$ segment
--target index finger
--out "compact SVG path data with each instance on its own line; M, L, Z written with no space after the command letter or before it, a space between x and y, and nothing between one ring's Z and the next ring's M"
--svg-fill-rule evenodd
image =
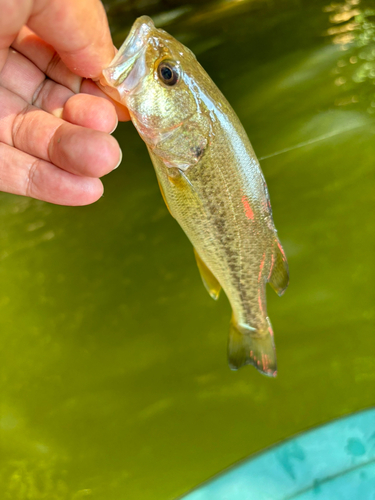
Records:
M114 56L115 52L111 37L107 19L104 8L100 0L35 0L30 18L27 23L30 28L48 43L52 45L68 68L76 74L87 78L98 79L103 68L109 65Z

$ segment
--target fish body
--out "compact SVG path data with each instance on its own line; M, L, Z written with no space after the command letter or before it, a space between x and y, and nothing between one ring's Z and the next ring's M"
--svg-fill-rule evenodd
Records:
M148 149L164 199L171 214L178 222L194 246L196 259L204 283L212 298L217 299L222 287L229 299L233 312L228 347L229 367L236 369L246 364L252 364L263 374L276 376L276 357L272 329L266 310L266 285L268 281L280 296L285 290L289 280L287 262L274 225L267 187L258 161L246 133L233 109L197 61L192 52L164 31L156 28L149 17L143 16L135 22L129 35L110 66L103 71L102 83L104 90L128 107L132 120Z

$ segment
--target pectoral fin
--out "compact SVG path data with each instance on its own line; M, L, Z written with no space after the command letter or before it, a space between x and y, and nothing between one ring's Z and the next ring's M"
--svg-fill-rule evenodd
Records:
M204 285L211 297L215 300L217 300L220 294L221 286L216 278L209 269L200 257L198 253L194 247L194 252L198 268Z
M288 286L289 280L289 272L287 260L283 249L278 239L276 239L273 256L274 260L271 273L268 281L272 287L279 296L283 294Z

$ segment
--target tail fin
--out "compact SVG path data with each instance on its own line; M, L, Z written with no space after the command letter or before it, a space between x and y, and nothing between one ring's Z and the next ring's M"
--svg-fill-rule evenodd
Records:
M230 368L236 370L244 365L251 364L259 371L263 374L274 377L277 375L276 355L271 324L267 317L268 325L263 331L238 327L232 319L230 330L228 348L228 359Z

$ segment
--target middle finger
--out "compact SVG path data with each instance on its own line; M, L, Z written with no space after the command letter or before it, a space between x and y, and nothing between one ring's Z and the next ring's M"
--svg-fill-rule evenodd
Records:
M119 162L121 153L117 142L113 137L98 131L78 126L67 122L29 104L5 88L0 87L0 120L4 124L0 129L0 142L13 146L31 155L53 163L57 166L74 174L95 177L100 177L112 171Z

